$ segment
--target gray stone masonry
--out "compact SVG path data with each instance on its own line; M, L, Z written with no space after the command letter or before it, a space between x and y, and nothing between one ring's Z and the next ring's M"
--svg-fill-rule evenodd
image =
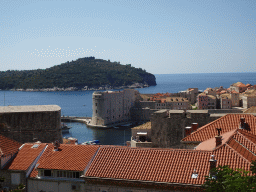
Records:
M41 107L37 108L38 110L33 111L29 111L30 108L24 106L23 108L17 105L17 110L13 110L16 108L13 105L11 109L7 110L3 107L0 107L0 113L1 121L7 125L5 129L0 129L0 134L15 140L22 143L38 141L45 143L53 142L58 139L62 144L61 120L60 122L61 114L60 107L48 106ZM40 111L41 108L44 111ZM21 110L24 109L24 112Z
M182 110L169 110L171 111L164 110L156 112L152 115L151 120L151 135L152 147L157 148L184 148L180 141L184 138L184 134L185 127L189 126L193 123L198 123L198 128L209 123L214 120L218 119L220 116L215 114L214 117L210 115L207 110L187 110L186 112Z
M26 172L24 171L6 170L2 170L1 168L0 173L0 177L4 177L5 179L5 181L4 182L0 182L0 184L2 187L3 190L3 187L9 187L9 190L17 189L18 185L15 185L11 183L11 173L20 173L20 183L24 185L26 185ZM1 188L0 186L0 190L1 192Z

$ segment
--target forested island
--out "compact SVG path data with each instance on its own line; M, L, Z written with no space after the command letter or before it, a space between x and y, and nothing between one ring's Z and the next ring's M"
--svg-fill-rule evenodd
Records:
M92 89L109 89L119 87L144 86L151 86L156 85L156 80L154 75L149 73L142 69L133 67L129 64L123 65L118 62L112 62L100 59L95 59L95 57L87 57L83 58L80 58L74 61L63 63L46 69L28 70L20 70L22 71L12 70L4 71L0 72L0 89L5 90L37 90L49 88L54 88L57 90L62 90L73 89L77 90Z

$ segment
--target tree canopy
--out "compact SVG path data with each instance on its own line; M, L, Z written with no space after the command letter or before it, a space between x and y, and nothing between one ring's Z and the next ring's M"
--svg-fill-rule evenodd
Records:
M223 166L217 166L219 167L213 169L212 172L215 173L214 175L206 176L206 180L203 186L206 190L208 192L217 192L221 191L230 192L241 192L256 191L256 161L253 161L250 170L251 172L240 169L233 170L228 166L227 165Z
M130 64L124 65L114 62L107 61L100 59L96 59L93 57L85 57L72 62L68 62L45 69L29 70L16 71L12 70L5 71L0 73L0 89L36 89L47 88L60 87L58 88L76 87L80 89L86 86L90 87L109 86L124 86L131 85L134 83L146 83L150 86L151 85L156 85L155 76L151 74L140 68L136 68L131 66Z

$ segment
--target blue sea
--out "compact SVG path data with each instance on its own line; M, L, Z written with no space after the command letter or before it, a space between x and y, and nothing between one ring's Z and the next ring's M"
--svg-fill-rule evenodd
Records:
M93 91L84 91L62 92L28 92L6 91L0 91L0 106L6 106L10 105L14 106L19 105L60 105L62 115L69 116L77 116L92 117L92 95ZM232 84L238 82L248 83L253 85L256 84L256 73L206 73L202 74L155 74L157 85L137 90L141 93L176 93L187 89L196 87L200 90L204 90L209 87L213 88L222 86L227 89ZM124 145L125 141L130 140L131 134L130 129L123 130L113 129L107 129L107 130L87 128L85 124L77 123L68 123L72 128L69 134L64 134L65 137L71 136L77 138L79 143L92 140L100 140L101 144L112 145Z

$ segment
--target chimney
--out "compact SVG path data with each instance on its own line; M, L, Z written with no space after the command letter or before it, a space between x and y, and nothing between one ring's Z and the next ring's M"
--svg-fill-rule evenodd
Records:
M211 159L209 160L210 164L210 176L215 176L216 172L215 174L215 170L214 172L213 169L216 168L217 160L215 159L215 155L211 155Z
M218 134L219 135L215 136L216 142L216 147L217 147L222 144L222 136L220 136L220 134L221 128L216 128L217 132L218 130Z
M189 127L185 127L185 137L189 136L191 134L192 128L193 127L187 126Z
M222 144L222 136L217 136L219 135L215 136L216 142L216 147L217 147Z
M196 131L198 126L198 123L192 123L192 132Z
M244 129L245 127L245 119L246 118L242 117L240 119L240 129Z
M76 140L75 139L71 139L70 142L70 144L75 145L76 144Z
M60 146L60 144L58 140L57 139L54 143L54 151L58 151Z
M126 145L127 147L131 147L131 141L126 141Z

